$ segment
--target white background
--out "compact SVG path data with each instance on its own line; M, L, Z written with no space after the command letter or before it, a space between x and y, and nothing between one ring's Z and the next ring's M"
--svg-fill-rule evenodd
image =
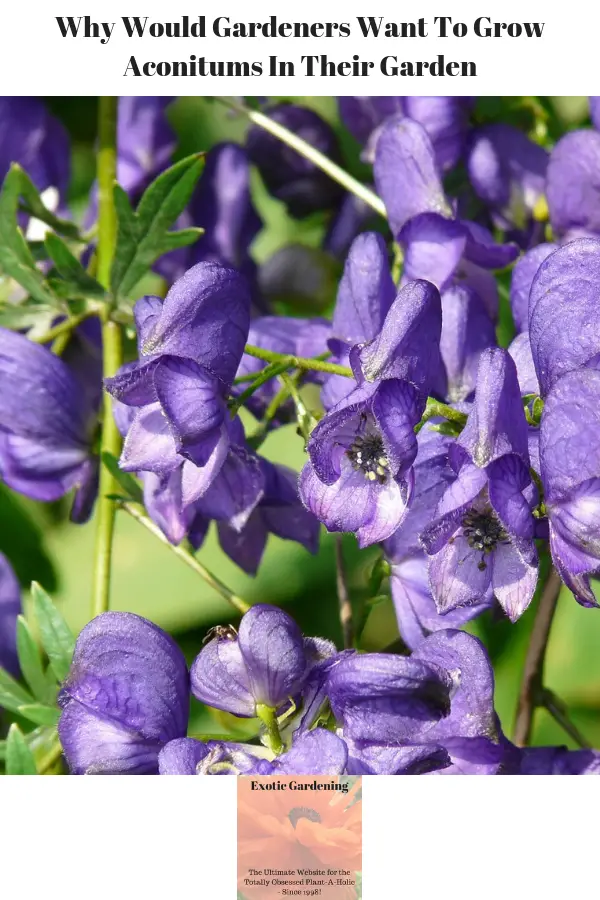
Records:
M475 0L412 3L330 2L275 3L258 0L249 4L233 0L216 3L170 2L96 2L35 3L7 1L2 4L0 39L0 94L68 95L72 94L296 95L370 94L375 95L442 94L559 95L600 93L600 65L597 58L600 35L600 4L585 0L572 0L568 3L513 0L492 3ZM354 53L377 64L370 77L251 77L243 79L172 77L123 77L130 56L134 54L138 62L188 60L191 53L213 60L266 60L271 55L298 62L302 55L326 54L333 60L351 60ZM216 16L229 16L232 21L265 21L274 13L280 21L343 21L352 23L351 38L292 39L288 38L232 39L214 37L210 31L206 39L128 38L121 21L122 14L148 16L150 21L176 21L183 15L207 17L207 27ZM470 30L466 38L443 38L401 39L363 38L355 17L375 14L392 21L425 19L432 23L435 16L446 15L469 24L482 15L501 22L545 21L543 38L476 38ZM395 55L401 60L434 60L440 52L449 60L475 60L478 77L386 77L379 73L378 62L384 55ZM95 21L117 22L107 46L94 38L62 38L55 15L91 16Z
M598 781L579 777L379 777L363 777L363 900L588 900L600 896L597 856ZM228 777L155 778L130 776L86 778L1 778L0 787L1 896L46 900L236 900L236 778Z

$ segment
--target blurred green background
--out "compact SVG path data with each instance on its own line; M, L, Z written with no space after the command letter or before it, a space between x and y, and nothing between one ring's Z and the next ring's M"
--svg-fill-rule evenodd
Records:
M208 626L232 620L230 608L173 554L125 514L119 514L115 541L112 608L143 614L174 634L190 659L196 654ZM43 507L0 487L0 549L10 558L24 587L35 578L51 593L76 632L89 620L94 521L82 526L69 525L67 502ZM271 537L258 577L252 579L240 571L221 551L212 530L198 557L236 592L251 602L261 601L285 605L307 634L318 634L339 641L333 539L323 532L320 554L313 558L299 546ZM561 597L548 651L546 682L568 705L574 721L595 746L600 746L600 612L581 608L566 589ZM488 644L497 678L496 704L506 732L510 735L524 656L535 612L535 602L516 625L483 617L470 628ZM480 118L520 122L549 147L566 130L587 123L587 98L480 98L476 114ZM167 114L180 139L176 157L207 149L223 139L243 141L246 124L212 99L178 98ZM47 98L47 103L69 130L73 142L71 202L75 216L85 209L94 172L96 102L94 98ZM265 226L253 245L253 257L261 263L280 247L292 242L318 247L326 227L323 215L299 223L289 218L282 204L268 196L257 173L253 173L253 197ZM353 537L346 537L343 541L350 588L358 617L362 617L369 592L368 581L376 551L358 551ZM364 633L364 647L378 649L390 644L398 634L391 599L371 608ZM303 443L292 425L275 431L261 448L265 455L298 470L303 462ZM318 110L340 134L347 169L366 177L367 171L358 161L358 147L339 124L335 98L290 98ZM544 711L536 713L534 744L572 744ZM220 721L216 729L198 705L190 731L222 731L225 723ZM160 283L147 285L154 293L161 289ZM333 283L330 303L335 297Z

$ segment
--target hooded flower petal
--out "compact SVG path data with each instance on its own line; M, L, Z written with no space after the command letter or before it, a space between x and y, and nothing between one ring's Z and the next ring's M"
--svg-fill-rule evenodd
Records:
M273 774L334 776L343 774L346 769L348 754L346 745L342 739L324 728L315 729L298 735L294 740L291 748L284 754L274 761L274 769Z
M216 637L209 641L196 658L190 669L191 689L196 698L209 706L229 712L241 717L254 717L256 713L256 703L253 695L249 676L237 637Z
M22 610L19 584L10 564L6 557L0 553L0 666L12 675L18 678L19 670L16 642L16 626L17 618Z
M527 331L529 327L529 299L532 283L541 265L554 250L558 249L558 244L543 243L527 251L516 263L512 271L510 293L510 301L514 324L518 331Z
M527 424L523 409L515 364L506 350L489 348L480 355L475 400L464 429L458 439L458 444L466 451L477 466L484 467L494 460L507 453L516 453L528 462Z
M419 279L424 279L433 283L442 291L449 285L459 266L465 250L467 239L467 234L462 223L432 212L425 212L410 219L403 227L398 238L404 249L403 282Z
M455 285L447 289L442 296L442 327L440 348L447 375L447 397L452 402L464 401L476 389L478 364L482 352L486 349L494 346L496 341L495 327L480 299L472 289L466 286Z
M338 292L331 333L337 338L351 344L372 340L382 327L386 315L395 297L396 290L391 277L387 250L384 240L379 234L369 232L360 235L355 239L350 249Z
M354 740L378 743L409 741L415 743L449 712L451 677L436 665L430 665L419 660L382 653L347 656L330 669L328 680L328 692L333 712L343 728L344 735Z
M579 232L600 233L600 133L594 130L582 130L568 133L560 139L551 153L548 167L546 192L552 228L556 234L563 236Z
M381 131L377 144L374 167L374 175L378 194L384 201L393 233L397 235L408 220L421 213L432 212L450 216L450 210L445 196L432 145L423 127L413 120L397 115L386 122Z
M507 348L516 366L517 374L520 389L522 395L531 394L540 394L540 388L534 363L528 331L521 331Z
M252 694L257 702L276 709L298 690L304 677L307 665L302 635L296 623L282 609L258 603L245 614L240 625L239 640L240 648L247 668Z
M63 710L59 724L59 735L72 774L156 774L159 749L170 740L185 735L188 717L189 681L185 659L174 641L156 626L139 616L122 612L109 612L97 617L83 629L77 641L71 670L61 692L60 703Z
M199 741L192 738L184 737L170 741L160 752L158 758L159 775L195 775L199 764L210 752L212 742Z
M529 333L533 357L542 393L544 397L559 377L565 373L591 363L600 352L600 319L597 313L600 278L600 239L578 239L555 251L541 265L531 287L529 309Z
M250 310L250 293L247 280L233 269L212 262L201 262L185 273L167 293L160 315L148 329L142 348L144 357L168 354L193 359L228 386L231 382L237 370L248 334Z
M413 281L401 288L386 317L382 328L377 337L359 351L358 356L361 370L367 381L372 382L382 378L397 378L411 383L426 395L442 379L442 366L439 348L442 317L439 291L430 283L423 281Z

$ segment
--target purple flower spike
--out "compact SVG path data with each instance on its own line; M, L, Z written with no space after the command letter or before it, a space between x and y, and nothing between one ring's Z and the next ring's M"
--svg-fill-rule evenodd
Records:
M332 709L343 730L344 738L381 744L390 743L418 743L450 710L450 692L452 688L452 679L449 673L438 667L416 659L381 653L368 653L346 657L330 669L328 681L328 692Z
M552 228L557 235L567 240L583 233L600 234L600 133L594 130L583 130L569 133L560 139L551 153L547 174L547 185L546 192Z
M84 387L65 363L48 349L29 340L23 335L0 328L0 472L6 484L29 497L46 502L56 500L74 488L86 495L94 490L97 468L91 449L96 421L96 412ZM89 512L90 503L82 506Z
M251 160L258 168L270 193L286 204L292 216L302 218L316 211L333 207L341 198L343 189L313 163L294 151L287 148L283 149L280 140L258 126L253 126L248 133L247 148ZM266 110L270 119L284 126L337 163L340 159L340 150L336 136L330 125L314 111L308 108L288 103L282 103Z
M515 127L502 123L495 123L479 129L473 137L467 163L471 183L478 196L487 203L498 216L500 225L525 229L528 223L536 203L544 193L546 169L548 164L548 153Z
M598 314L598 292L600 288L600 239L584 238L572 242L552 253L541 265L531 287L529 306L529 333L532 353L542 393L545 396L561 376L584 365L596 365L600 347L600 318Z
M437 166L434 151L426 132L420 124L402 116L396 116L384 125L378 140L374 168L375 181L378 193L385 203L392 232L396 235L411 218L425 212L431 212L450 217L451 211L448 205Z
M541 265L554 250L558 249L558 244L543 243L526 252L516 263L512 271L510 293L510 301L513 319L517 331L527 331L529 327L529 300L532 283Z
M540 427L540 453L541 473L545 491L545 501L550 527L550 544L553 560L560 575L579 603L585 606L598 606L588 578L600 569L600 401L600 370L582 369L565 375L556 382L546 399Z
M358 236L351 246L340 283L332 325L332 333L334 337L351 345L372 340L380 330L397 292L391 276L387 248L385 242L381 236L375 233L367 232Z
M10 564L4 555L0 553L0 667L16 678L19 674L19 667L16 643L16 621L22 610L19 584Z
M171 740L185 736L188 721L189 681L185 659L175 642L159 628L141 617L126 612L108 612L99 616L85 627L77 640L71 670L58 698L62 711L58 729L62 746L72 774L158 774L158 752Z
M283 610L263 604L256 604L243 616L238 636L233 633L215 638L206 645L193 663L191 670L192 693L200 700L210 706L228 711L240 717L254 717L259 703L275 709L279 707L300 690L307 670L307 660L302 636L295 622Z

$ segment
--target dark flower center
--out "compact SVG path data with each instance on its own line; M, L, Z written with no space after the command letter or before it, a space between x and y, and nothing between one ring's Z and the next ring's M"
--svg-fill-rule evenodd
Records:
M288 818L295 830L298 821L303 818L310 820L310 821L320 823L322 820L320 815L315 809L304 807L294 807L288 814Z
M354 469L363 473L369 481L377 481L383 485L389 476L389 462L385 452L382 438L375 434L366 434L357 437L347 451L347 455Z
M462 522L464 534L470 547L475 550L485 555L494 551L499 543L505 543L508 539L506 531L490 508L482 510L470 509L465 515ZM483 558L478 567L482 570L486 568L486 564Z

